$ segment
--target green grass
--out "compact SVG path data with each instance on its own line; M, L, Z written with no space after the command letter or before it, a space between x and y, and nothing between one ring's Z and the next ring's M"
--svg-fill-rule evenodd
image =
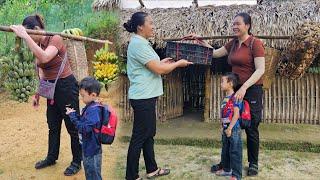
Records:
M216 176L209 171L211 165L220 161L221 143L220 127L219 123L206 123L197 121L197 116L188 117L188 115L180 118L157 123L157 133L155 137L155 153L158 165L161 167L169 167L172 173L166 177L159 178L159 180L170 179L216 179L218 180L227 179ZM320 126L315 125L295 124L273 124L261 123L259 127L260 137L259 176L255 178L246 177L247 159L245 131L242 133L243 137L243 171L244 179L273 179L277 180L281 177L286 177L286 179L318 179L320 170L320 161L318 157L320 152ZM121 122L118 132L119 148L119 158L116 171L117 179L124 179L125 173L127 149L131 134L132 125L131 121L127 123ZM145 173L144 162L141 153L139 173L143 178Z
M205 148L193 146L175 145L160 145L156 143L155 148L155 153L158 166L161 167L170 168L171 172L169 176L159 178L159 180L175 179L175 180L189 179L204 180L210 179L223 180L227 178L221 177L216 176L210 172L211 165L220 161L220 148ZM247 164L247 153L245 148L243 151L243 179L273 179L275 180L282 179L278 177L286 177L286 179L317 179L320 166L320 162L317 153L271 150L260 149L259 162L259 176L254 178L250 178L246 176ZM127 143L121 143L119 146L119 154L117 162L116 171L115 169L117 179L124 179L126 165ZM145 171L144 161L141 154L140 162L139 175L144 178L146 172Z
M291 141L293 142L271 141L261 141L260 144L260 149L267 150L285 150L290 151L303 152L320 153L320 144L314 144L307 142L297 142ZM159 145L176 145L193 146L207 148L221 148L221 141L212 139L204 138L193 138L177 137L175 138L157 138L155 139L155 143ZM127 143L129 142L130 138L129 136L124 136L120 137L120 141ZM243 142L244 146L242 147L246 147L246 143L245 141Z
M181 137L186 138L213 139L217 141L221 141L220 128L220 124L215 122L207 123L201 122L196 120L196 117L191 117L186 116L176 119L168 120L167 122L161 123L162 122L157 123L157 133L156 137L160 139L181 138ZM320 144L320 138L319 134L320 130L320 126L316 125L296 124L273 124L261 123L259 127L260 137L261 142L288 142L296 144L297 142L302 143ZM122 121L121 128L119 131L121 136L131 136L132 123L123 123ZM243 134L243 140L246 139L244 131Z

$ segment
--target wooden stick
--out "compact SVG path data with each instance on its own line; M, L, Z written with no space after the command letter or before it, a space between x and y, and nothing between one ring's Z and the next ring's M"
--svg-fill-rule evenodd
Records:
M292 36L272 36L260 35L256 35L258 36L254 36L261 39L285 39L289 40L292 39ZM230 39L235 37L236 36L227 35L225 36L215 36L203 37L199 37L197 38L203 40L218 39ZM163 41L179 41L183 39L184 38L162 38ZM190 40L194 40L192 39L187 39Z
M210 67L206 67L205 72L205 90L204 103L205 101L204 106L204 122L209 122L210 108L209 104L210 102L211 97L210 96L210 86L211 83L210 79L211 81Z
M315 80L316 82L315 83L316 89L315 87L316 91L316 99L315 106L316 110L315 108L316 112L316 119L318 119L318 122L315 124L320 124L320 114L318 110L319 108L320 110L320 95L319 90L320 92L320 85L319 85L320 83L319 78L320 80L320 75L318 74L317 73Z
M81 36L70 35L68 34L56 32L43 31L35 30L26 29L26 32L29 34L38 35L49 36L60 35L60 36L65 38L72 39L80 41L89 41L97 43L108 44L114 44L110 41L106 40L95 39L87 37ZM13 32L13 30L8 26L0 26L0 31L9 32Z

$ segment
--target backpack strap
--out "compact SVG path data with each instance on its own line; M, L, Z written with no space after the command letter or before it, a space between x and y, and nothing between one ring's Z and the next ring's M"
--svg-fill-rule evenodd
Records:
M255 38L253 35L249 45L250 51L253 58L254 58L253 55L253 46L255 39Z
M226 114L228 109L231 103L233 107L233 98L235 94L234 92L230 97L226 104L221 113L221 117L225 114ZM231 109L231 114L229 116L229 120L231 120L233 115L233 109Z
M94 130L96 133L100 133L103 123L105 110L105 105L104 105L100 103L96 103L96 104L92 106L94 107L99 107L101 109L100 126L99 128L94 128Z
M227 61L229 65L231 65L230 54L231 56L232 51L234 51L236 44L237 39L235 38L234 37L233 41L230 51L228 54L228 56Z

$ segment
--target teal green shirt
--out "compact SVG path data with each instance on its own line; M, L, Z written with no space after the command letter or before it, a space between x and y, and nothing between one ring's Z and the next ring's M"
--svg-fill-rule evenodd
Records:
M130 85L128 94L130 99L146 99L150 98L157 97L163 94L163 88L162 79L160 75L154 73L146 67L147 63L153 60L160 61L159 57L152 47L149 41L143 37L135 34L131 38L130 42L128 46L127 57L127 71L128 77L130 81Z

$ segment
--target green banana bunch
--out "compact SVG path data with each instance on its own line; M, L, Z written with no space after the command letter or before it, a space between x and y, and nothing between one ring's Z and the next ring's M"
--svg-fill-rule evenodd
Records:
M0 57L0 61L2 68L1 69L2 73L6 73L7 75L5 79L4 85L6 89L10 92L12 98L20 102L27 102L29 98L35 91L37 84L36 76L35 73L35 69L33 60L34 60L32 53L26 48L22 48L19 52L13 51L7 56Z
M66 29L62 31L62 33L67 34L78 36L83 36L83 33L81 29L77 28L72 28L74 29Z

